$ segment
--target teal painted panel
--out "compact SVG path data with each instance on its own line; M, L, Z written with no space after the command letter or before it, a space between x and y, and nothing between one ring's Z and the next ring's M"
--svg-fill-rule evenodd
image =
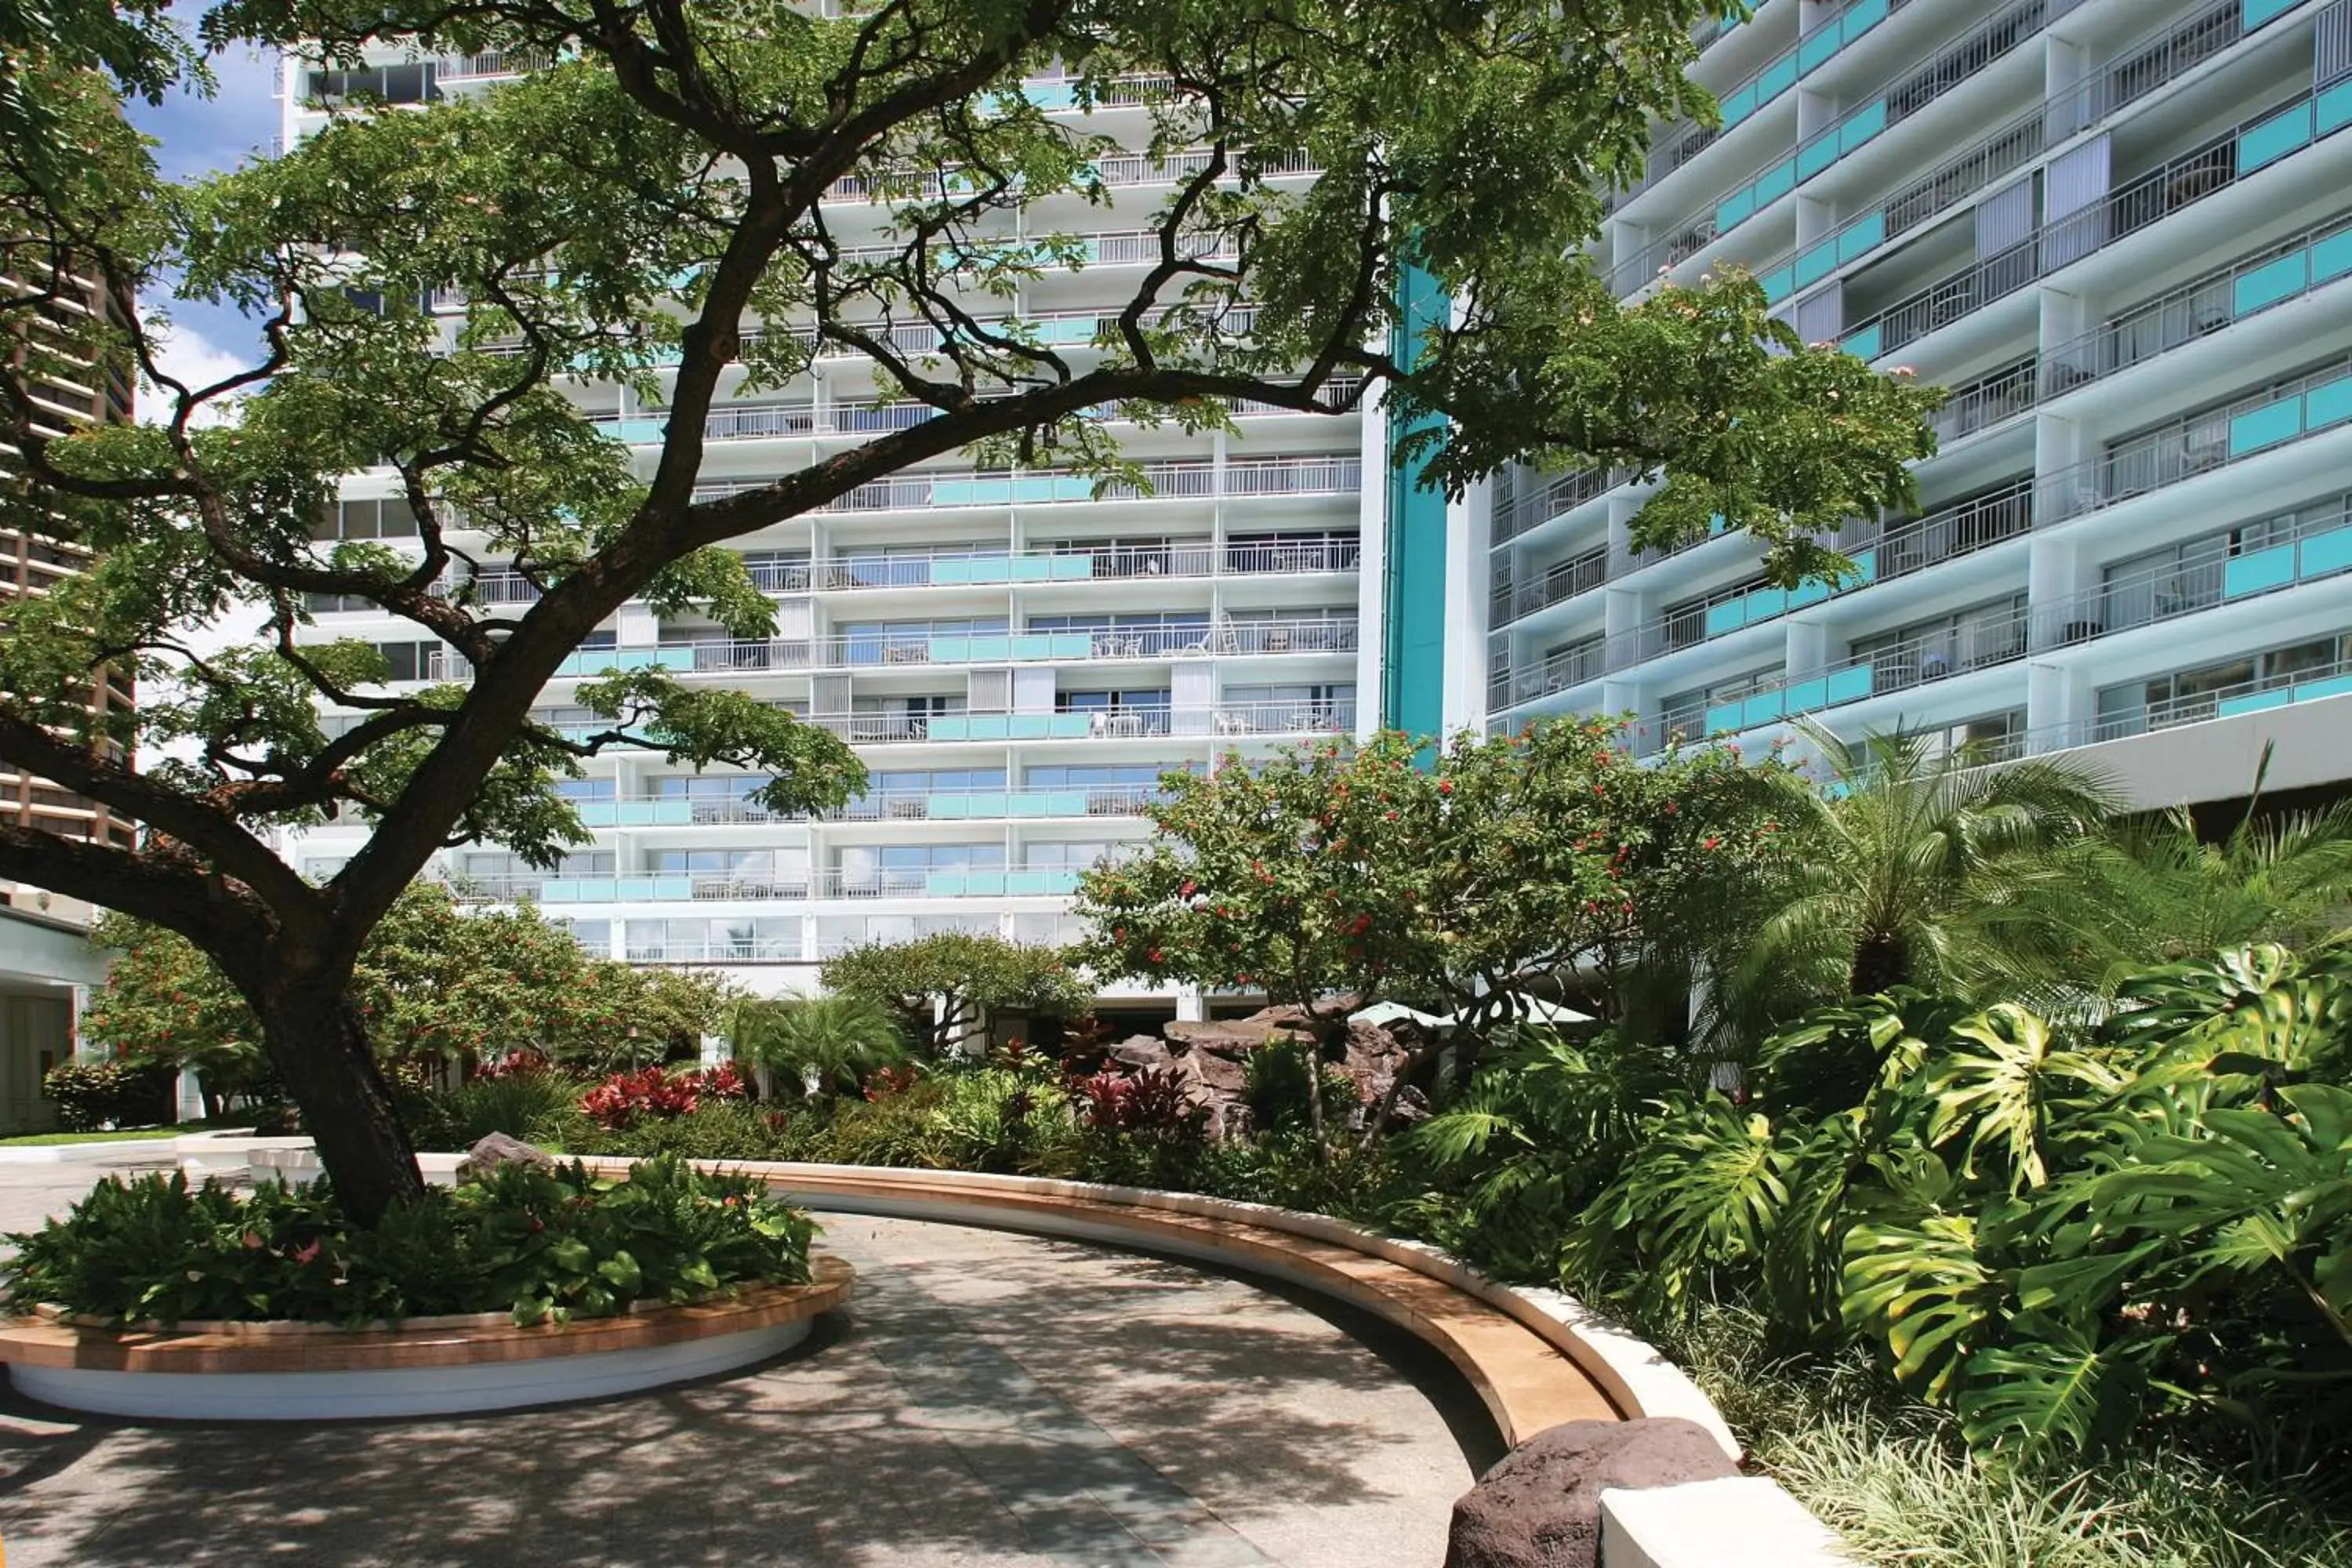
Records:
M1039 109L1050 111L1076 107L1075 91L1068 82L1024 82L1024 96Z
M2297 105L2253 126L2239 136L2238 165L2242 177L2307 144L2312 138L2312 110L2309 103Z
M1827 682L1821 678L1798 683L1785 689L1786 711L1790 714L1800 714L1825 706L1827 702Z
M968 817L982 817L1009 815L1010 795L1001 793L964 793L960 796L934 796L934 804L942 799L961 799L964 814Z
M2294 582L2295 574L2295 546L2284 544L2234 557L2224 563L2223 597L2234 597L2271 591Z
M1885 219L1883 212L1874 212L1846 226L1838 236L1837 253L1840 263L1849 262L1884 243L1885 237Z
M629 418L608 423L605 427L617 440L632 443L657 442L663 438L667 421L656 418Z
M2301 0L2243 0L2242 16L2243 26L2249 30L2259 26L2294 8Z
M1055 792L1046 797L1046 815L1061 816L1083 816L1088 815L1088 795L1083 791Z
M2308 283L2309 252L2300 250L2240 276L2234 282L2232 303L2234 315L2244 315L2301 292Z
M926 725L927 738L935 741L961 741L974 738L971 733L972 719L963 716L940 716L930 718Z
M960 872L928 872L925 878L924 891L928 896L949 897L961 897L974 890L969 885L973 879L970 874Z
M1426 458L1418 456L1403 463L1388 463L1384 534L1388 566L1382 597L1383 636L1380 721L1383 726L1420 736L1433 736L1443 729L1447 605L1447 502L1443 490L1425 487ZM1397 279L1398 303L1407 361L1418 362L1427 335L1450 319L1451 301L1434 275L1409 265ZM1393 421L1386 433L1391 454L1404 437L1437 428L1439 416L1432 416L1409 426Z
M1854 586L1866 585L1875 581L1875 550L1858 552L1851 558L1855 568Z
M1795 163L1796 178L1800 181L1808 181L1832 165L1844 153L1839 137L1833 134L1822 136L1801 149Z
M1708 708L1703 720L1707 734L1739 730L1743 705L1738 702Z
M577 884L551 879L541 885L539 902L546 904L555 904L593 901L583 898Z
M1817 577L1806 581L1786 595L1786 608L1791 610L1801 609L1828 599L1830 592L1828 585Z
M1769 103L1794 85L1800 73L1797 60L1792 57L1785 56L1766 68L1759 75L1756 86L1757 100L1759 107Z
M1850 42L1883 21L1888 14L1890 0L1861 0L1843 16L1841 22L1842 42Z
M1749 698L1742 704L1741 729L1752 728L1776 721L1786 715L1786 691L1782 690L1764 693Z
M1798 68L1802 73L1809 73L1818 68L1834 56L1843 44L1840 28L1834 26L1822 28L1801 41L1797 58Z
M1008 739L1024 740L1047 738L1053 715L1041 713L1034 714L1016 714L1011 716Z
M934 480L931 487L930 503L935 506L947 507L980 504L977 493L980 488L979 482L967 480Z
M1049 634L1052 658L1057 659L1080 659L1093 657L1093 639L1091 634L1084 632L1063 632Z
M2314 101L2316 137L2325 137L2352 122L2352 80L2330 88L2317 94Z
M1755 111L1758 105L1757 89L1751 85L1741 89L1720 102L1720 112L1722 127L1726 132Z
M2327 282L2352 272L2352 228L2316 242L2309 250L2311 278L2315 285Z
M2216 705L2217 717L2227 717L2287 706L2294 699L2294 693L2286 689L2221 700Z
M926 810L929 816L935 820L961 820L978 815L971 804L978 797L966 794L932 794L929 798Z
M1002 714L978 716L971 721L971 740L999 741L1009 738L1010 716ZM936 736L936 721L932 721L933 726L929 732Z
M1836 268L1838 248L1834 242L1825 242L1801 253L1794 265L1793 273L1795 285L1801 289L1829 275Z
M2299 576L2305 579L2322 577L2352 569L2352 527L2340 527L2307 537L2300 542Z
M1011 896L1059 896L1072 891L1076 884L1076 873L1066 870L1032 870L1011 873L1006 879L1006 893Z
M2322 698L2352 693L2352 675L2347 675L2299 683L2293 689L2294 700L2298 702L2316 700Z
M1084 713L1065 713L1053 715L1048 731L1050 738L1084 738L1091 732L1090 717Z
M1095 572L1095 557L1091 554L1058 555L1046 558L1050 581L1081 581L1091 580Z
M2303 399L2292 396L2235 418L2231 422L2229 449L2233 458L2294 437L2302 429Z
M1757 193L1752 187L1741 191L1718 205L1716 219L1718 234L1727 232L1753 214L1757 205Z
M1828 678L1826 705L1833 705L1860 700L1872 694L1874 688L1874 668L1866 664L1853 667L1834 672Z
M1793 190L1799 177L1796 160L1785 160L1758 175L1754 184L1754 202L1759 207L1770 204Z
M611 801L578 802L575 808L583 826L590 827L611 827L618 825L618 803Z
M1769 302L1778 302L1792 292L1795 286L1793 268L1783 267L1770 273L1766 274L1760 281Z
M933 562L930 566L929 580L935 585L960 585L985 580L974 575L981 563L975 561L958 559L945 559Z
M1746 624L1746 604L1744 599L1736 599L1708 606L1705 618L1704 636L1714 637L1739 628Z
M1880 356L1883 331L1882 326L1875 323L1850 334L1843 342L1844 351L1866 362Z
M1887 121L1886 100L1880 99L1849 115L1839 128L1838 134L1841 154L1852 152L1874 139L1885 130Z
M2310 390L2305 395L2305 429L2316 431L2352 417L2352 377L2345 377Z
M1787 590L1776 588L1758 590L1748 596L1747 602L1747 621L1751 624L1785 614L1789 606L1790 596Z

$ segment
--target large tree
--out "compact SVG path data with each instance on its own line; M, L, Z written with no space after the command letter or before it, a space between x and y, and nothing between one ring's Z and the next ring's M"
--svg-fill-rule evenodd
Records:
M882 1003L904 1018L934 1058L961 1046L992 1014L1005 1012L1060 1020L1074 1020L1087 1012L1093 994L1059 948L1017 942L988 933L948 931L896 942L869 942L826 960L820 974L828 990Z
M492 94L372 112L362 102L285 155L191 185L164 183L116 111L107 48L11 58L12 92L75 158L0 150L0 272L35 286L0 300L0 325L35 346L0 375L0 438L17 451L5 521L71 533L105 552L98 570L45 600L12 606L0 667L0 756L145 825L134 849L0 826L0 875L86 897L184 933L245 994L345 1202L362 1221L422 1189L348 986L368 931L438 850L484 837L544 860L582 830L549 784L585 751L635 737L686 761L765 768L777 807L824 806L858 783L849 753L776 710L636 670L583 689L611 731L586 741L530 721L536 695L586 635L633 598L759 634L771 609L720 543L788 521L909 465L963 450L992 463L1044 459L1110 481L1127 474L1109 416L1215 426L1239 398L1312 414L1386 403L1437 483L1455 489L1509 459L1663 470L1668 482L1634 526L1637 543L1691 536L1717 517L1755 532L1783 578L1836 563L1817 541L1847 518L1906 500L1926 399L1769 319L1762 290L1734 272L1622 309L1575 251L1598 231L1604 191L1638 174L1651 120L1712 112L1684 72L1706 0L887 0L844 8L654 0L226 0L202 18L212 47L312 40L330 59L399 37L429 55L501 50L553 63ZM1107 201L1096 121L1034 103L1022 80L1059 68L1076 105L1143 94L1172 184L1133 220L1148 239L1084 345L1019 318L1025 286L1112 259L1034 215ZM710 413L735 388L791 384L819 353L861 356L910 416L874 439L730 493L698 496ZM100 339L161 389L151 426L58 437L45 433L32 388L55 331ZM257 312L268 346L247 367L201 386L173 378L137 300L164 289ZM466 685L392 690L368 649L305 644L307 596L374 604L451 648ZM384 475L417 518L420 552L312 538L340 479ZM667 409L658 447L636 465L566 395L582 375L621 381ZM369 823L372 837L324 886L304 882L269 847L270 832L336 811ZM541 594L520 610L448 586L477 558L512 563ZM74 695L110 663L165 697L92 718ZM1410 342L1399 329L1408 281L1450 298L1452 316ZM83 268L116 309L77 319L58 307ZM247 640L200 655L181 628L223 621ZM181 759L142 773L126 760L143 745L177 747ZM320 696L364 716L331 732L313 713ZM1325 172L1304 192L1265 177L1304 163Z

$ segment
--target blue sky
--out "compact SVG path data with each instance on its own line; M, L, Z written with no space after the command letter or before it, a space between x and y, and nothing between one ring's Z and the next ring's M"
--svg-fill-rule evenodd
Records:
M213 60L218 90L208 99L184 92L172 94L160 107L135 100L127 107L131 121L158 142L156 156L164 174L185 179L232 167L257 149L266 150L279 128L279 104L273 97L276 65L257 55L240 52ZM166 365L176 374L196 375L212 367L215 375L233 363L249 363L258 351L254 326L231 310L189 302L165 301L175 328Z

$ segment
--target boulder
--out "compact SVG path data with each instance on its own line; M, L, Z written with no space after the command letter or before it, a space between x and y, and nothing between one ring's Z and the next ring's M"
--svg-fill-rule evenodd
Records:
M1496 1464L1454 1505L1444 1568L1594 1568L1598 1562L1601 1492L1612 1488L1647 1489L1737 1476L1738 1467L1703 1426L1680 1418L1645 1418L1621 1422L1575 1421L1541 1431Z
M1171 1062L1171 1052L1167 1044L1155 1037L1148 1035L1137 1035L1110 1047L1108 1054L1111 1062L1131 1068L1156 1068L1166 1067Z
M502 1132L493 1132L476 1142L456 1170L458 1183L479 1182L499 1166L516 1163L531 1165L552 1172L559 1167L556 1158L544 1150Z

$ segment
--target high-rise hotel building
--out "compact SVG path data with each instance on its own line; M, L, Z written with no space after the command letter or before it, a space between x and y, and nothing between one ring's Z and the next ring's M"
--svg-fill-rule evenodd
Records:
M1147 831L1138 809L1162 774L1318 735L1356 732L1378 639L1363 637L1365 508L1381 506L1380 420L1241 406L1233 437L1134 427L1120 433L1150 485L1097 497L1088 479L1045 467L1009 471L948 460L865 487L814 514L733 542L778 615L772 638L737 641L706 619L629 604L567 663L545 692L540 717L558 727L588 721L569 699L573 681L613 668L657 667L771 700L853 742L872 773L865 798L824 820L776 818L746 798L757 775L684 770L646 751L605 755L570 788L596 839L544 873L491 847L452 852L446 870L489 898L535 900L593 951L648 963L720 965L761 993L808 988L816 962L856 943L960 929L1047 942L1075 936L1064 911L1078 869ZM760 483L929 414L919 405L879 401L869 363L843 356L785 388L730 397L709 416L705 492ZM1027 216L1036 229L1089 235L1090 266L1029 283L1015 308L1057 340L1083 345L1158 255L1152 213L1197 163L1135 156L1103 160L1111 206L1063 198ZM289 142L322 124L319 105L358 89L402 104L483 89L528 66L508 57L423 59L388 49L360 72L289 61L284 87ZM379 643L401 681L462 677L463 661L365 604L317 603L313 637ZM416 531L388 472L349 482L328 532L396 543ZM588 383L572 392L602 430L651 459L666 416L614 385ZM359 829L330 826L301 836L288 851L305 870L330 872L352 851ZM1142 143L1150 125L1141 96L1095 109L1087 129ZM877 227L885 211L846 181L826 214L836 235ZM484 602L517 605L535 593L519 574L488 571L477 583ZM1066 83L1036 79L1029 90L1050 111L1077 113Z
M7 313L14 329L0 332L0 352L26 380L33 405L32 426L42 436L58 438L94 424L125 424L132 416L133 390L126 356L112 356L92 344L89 328L112 319L113 301L90 273L41 243L21 239L0 243L0 291L23 309ZM0 821L105 844L129 844L133 826L101 804L0 763ZM37 527L0 527L0 618L10 602L44 595L58 582L86 569L91 555L79 542ZM108 668L93 676L87 697L91 711L100 713L132 707L135 693L129 670ZM9 485L19 454L0 437L0 489ZM51 908L51 895L26 888L7 894Z
M1708 28L1695 72L1724 106L1720 127L1661 126L1640 187L1618 195L1596 258L1622 298L1731 262L1751 270L1799 332L1951 389L1913 513L1853 521L1842 542L1861 576L1837 592L1762 584L1753 546L1738 536L1636 553L1625 526L1646 493L1624 473L1507 474L1454 518L1470 569L1444 612L1478 633L1452 639L1449 718L1509 727L1549 713L1632 711L1644 752L1675 735L1769 741L1805 717L1845 736L1901 725L1973 739L2007 756L2089 748L2147 804L2243 795L2264 740L2277 740L2273 785L2317 784L2352 777L2352 3L2325 0L1763 0L1748 22Z

